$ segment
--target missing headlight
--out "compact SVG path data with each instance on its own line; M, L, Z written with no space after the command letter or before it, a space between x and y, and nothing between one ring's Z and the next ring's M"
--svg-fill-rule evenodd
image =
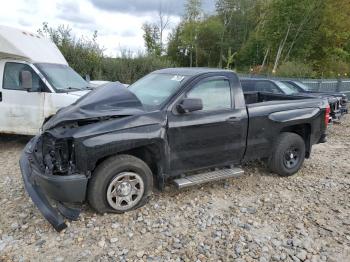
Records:
M43 148L44 164L46 168L51 174L60 175L65 175L69 174L72 168L72 164L74 152L72 142L70 139L56 139L52 136L46 136L43 143Z

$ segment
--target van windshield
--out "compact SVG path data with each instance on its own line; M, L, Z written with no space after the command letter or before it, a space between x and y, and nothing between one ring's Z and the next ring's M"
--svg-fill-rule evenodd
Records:
M80 75L67 65L57 64L41 63L37 63L36 66L55 90L58 92L65 92L81 90L85 90L89 88L89 85Z

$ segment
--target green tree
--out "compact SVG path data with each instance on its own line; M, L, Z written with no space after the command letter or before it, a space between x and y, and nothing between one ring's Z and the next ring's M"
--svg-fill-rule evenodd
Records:
M67 26L61 25L56 28L52 28L45 21L42 28L38 30L38 33L50 39L55 43L62 53L71 67L75 70L82 76L89 75L93 79L99 79L101 76L101 65L103 57L103 49L98 46L97 39L97 32L96 30L91 38L81 37L77 39L72 33L71 28Z
M148 54L153 55L160 56L161 54L162 49L160 33L159 27L157 25L148 23L144 23L142 28L144 32L143 39L144 37L145 45Z
M310 53L310 59L312 60L317 71L324 76L334 76L343 75L350 72L350 18L350 5L348 0L339 0L335 1L329 0L322 0L321 17L313 47Z
M167 57L171 60L178 64L180 66L188 66L189 62L188 57L186 53L187 50L185 45L182 41L181 34L182 36L182 23L181 23L175 27L169 35L168 38Z
M218 16L211 16L202 21L198 24L197 35L197 49L196 54L197 62L197 66L217 67L220 57L220 33L223 29L223 26Z
M280 63L288 61L291 58L303 57L310 52L310 44L313 40L313 35L319 23L320 16L320 12L322 8L322 3L318 0L302 0L298 1L288 0L272 0L269 5L265 6L262 19L260 21L260 35L265 43L266 47L270 49L271 61L273 61L273 72L276 72Z
M219 67L223 67L223 61L226 57L224 54L229 52L230 49L234 53L240 53L241 49L247 44L247 42L254 31L257 27L258 22L260 18L259 16L261 12L262 0L217 0L216 5L216 9L219 17L223 26L220 37L220 56ZM240 61L246 65L247 61ZM239 62L238 58L236 62Z

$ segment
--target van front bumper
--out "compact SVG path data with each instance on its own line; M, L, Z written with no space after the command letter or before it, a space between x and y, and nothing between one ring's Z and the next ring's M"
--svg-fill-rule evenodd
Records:
M20 160L20 167L25 188L34 203L42 214L57 231L60 231L67 227L64 221L64 217L73 220L78 218L80 210L78 209L67 207L65 203L82 203L85 199L88 179L85 175L77 174L65 176L58 176L47 174L43 174L34 156L34 152L36 149L37 142L40 137L36 136L28 143L22 153ZM55 207L50 203L53 202L57 203Z
M344 115L344 114L348 114L348 110L347 106L343 106L339 109L341 110L341 114Z

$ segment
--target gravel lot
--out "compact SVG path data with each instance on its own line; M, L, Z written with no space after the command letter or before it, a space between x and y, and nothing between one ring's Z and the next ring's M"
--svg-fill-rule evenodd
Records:
M122 215L110 214L101 216L94 213L87 205L84 208L79 221L71 222L65 231L58 233L44 220L24 190L18 164L20 153L29 138L16 136L0 136L0 261L77 261L183 261L350 261L350 125L350 117L346 117L342 124L331 127L329 143L315 146L311 159L306 161L302 170L295 176L288 178L281 178L269 173L261 163L255 163L244 168L247 174L240 178L179 191L170 186L163 193L155 193L149 204L138 210Z

